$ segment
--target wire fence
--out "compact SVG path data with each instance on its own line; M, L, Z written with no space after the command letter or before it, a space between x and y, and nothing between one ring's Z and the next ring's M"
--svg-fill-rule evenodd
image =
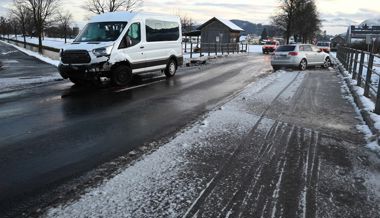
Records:
M240 53L246 53L248 50L248 44L240 43L195 43L189 42L191 43L184 43L184 52L185 54L189 54L190 58L191 59L196 56L202 57L203 56L209 56L214 55L216 56L220 54L223 55L227 54L227 55L231 54Z
M348 72L348 73L352 75L352 79L356 80L356 85L360 87L364 88L364 96L369 98L375 101L375 113L380 115L380 55L369 52L364 51L346 47L339 47L337 51L337 58L343 65Z

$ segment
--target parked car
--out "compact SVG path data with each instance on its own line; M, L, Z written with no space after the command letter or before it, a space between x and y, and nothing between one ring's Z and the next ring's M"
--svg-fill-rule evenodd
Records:
M331 64L331 60L329 54L324 52L315 45L305 44L297 44L295 45L287 45L279 46L272 57L271 64L275 71L283 67L297 67L301 70L306 70L308 66L321 66L327 69Z
M270 52L274 52L277 48L280 45L278 41L268 41L262 46L262 50L263 54L269 54Z
M61 60L59 66L59 72L64 79L68 78L75 84L81 84L100 81L102 77L110 78L115 85L122 86L127 84L131 81L133 74L138 74L151 71L160 70L164 72L167 77L171 77L175 75L178 66L183 64L182 41L182 35L180 19L178 16L161 15L146 13L112 12L93 17L72 43L60 51Z
M318 42L317 45L317 47L321 49L323 52L330 53L331 49L331 43L329 42Z

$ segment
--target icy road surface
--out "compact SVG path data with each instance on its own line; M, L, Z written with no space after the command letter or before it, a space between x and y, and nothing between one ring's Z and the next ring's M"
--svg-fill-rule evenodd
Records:
M361 133L357 131L357 126L362 124L351 104L344 96L348 94L341 90L341 82L334 70L312 70L304 72L278 72L254 83L239 95L223 106L207 114L203 120L179 133L171 142L161 146L158 150L144 156L118 175L99 186L90 190L79 199L48 210L44 217L309 217L380 217L379 198L379 171L380 165L377 157L364 148L365 142Z

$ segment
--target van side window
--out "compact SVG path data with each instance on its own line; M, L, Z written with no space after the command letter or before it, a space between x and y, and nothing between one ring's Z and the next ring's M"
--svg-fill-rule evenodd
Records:
M147 42L171 41L177 41L179 38L179 23L177 22L162 21L158 20L148 19L146 21L146 32Z
M127 32L125 37L122 40L119 46L119 49L135 46L137 44L141 42L141 27L140 23L135 23L131 24ZM129 45L127 42L128 38L129 40ZM129 37L126 37L127 36Z

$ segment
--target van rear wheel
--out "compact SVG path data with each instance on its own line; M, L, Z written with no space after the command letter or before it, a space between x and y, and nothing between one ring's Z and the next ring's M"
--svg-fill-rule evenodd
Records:
M170 59L165 70L164 71L164 72L167 78L168 77L172 77L176 74L177 68L177 64L174 59Z
M114 84L118 86L123 86L127 85L131 82L132 78L132 71L130 67L123 65L118 66L112 70L111 75L111 79Z

